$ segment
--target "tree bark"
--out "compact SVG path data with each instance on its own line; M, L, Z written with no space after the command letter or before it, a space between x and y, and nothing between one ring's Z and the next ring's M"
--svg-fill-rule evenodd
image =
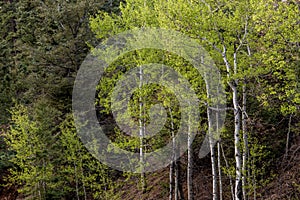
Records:
M188 121L188 152L188 158L187 175L187 184L188 196L188 200L193 200L193 191L192 174L193 161L192 152L192 142L190 128L191 130L190 118Z
M217 145L218 157L218 164L219 180L219 199L222 200L223 194L222 180L222 176L221 163L221 151L220 146L220 142L219 140Z
M289 116L288 129L286 141L286 145L284 158L286 158L286 157L288 154L289 148L290 138L291 126L292 114Z
M143 113L144 105L143 107L142 97L140 93L139 100L139 128L140 146L140 150L139 148L140 156L140 164L141 172L140 170L141 176L141 187L142 193L145 193L146 189L146 184L144 170L144 162L143 145L143 141L145 126L143 118ZM140 78L139 88L141 91L143 84L143 70L141 65L139 74L140 72L139 80Z
M237 79L231 80L229 79L232 79L231 73L232 71L230 63L229 63L226 55L227 51L225 46L223 44L223 51L222 55L226 68L228 79L228 84L230 87L232 91L232 99L234 110L234 149L236 166L235 173L236 178L235 183L235 200L241 200L242 198L242 190L241 171L241 163L240 142L240 126L241 120L240 107L238 101L238 81ZM235 76L237 72L237 51L236 49L233 55L234 65L233 72Z
M176 143L175 139L174 126L172 112L171 108L169 106L169 110L171 121L171 128L172 146L172 163L170 165L169 186L169 200L172 200L174 188L174 176L173 176L175 164L176 152ZM178 190L178 186L176 183L175 186L175 191L174 196L175 194L175 199L177 199L176 196L178 197L178 193L177 195ZM176 175L175 174L175 179L179 178ZM175 183L178 181L178 180L175 180Z
M219 199L222 200L223 193L222 188L222 177L221 164L220 145L220 138L217 143L218 159L217 157L218 164L219 180ZM219 133L220 130L219 129L219 106L217 106L216 117L216 127L217 135L221 135ZM219 95L219 89L218 91L218 97Z
M207 107L208 124L209 143L210 147L211 161L212 170L213 184L213 200L217 200L218 199L217 184L217 177L216 162L214 149L213 138L212 116L212 111L208 108Z
M174 179L173 175L174 171L174 163L173 161L170 165L169 176L169 200L172 200L173 198L173 191Z
M237 86L233 86L232 88L233 92L233 96L234 114L234 122L235 126L234 131L234 144L235 154L236 168L236 172L235 191L235 199L238 200L242 199L242 191L241 172L241 162L240 143L240 119L241 121L240 112L238 101L238 91Z
M243 189L242 187L243 193L243 199L246 200L248 199L247 195L247 191L246 187L247 183L247 174L248 156L249 152L248 143L248 137L246 119L247 119L246 108L247 93L246 92L246 82L244 82L243 89L243 106L242 111L243 109L242 116L242 123L243 141L243 156L242 175L242 183Z

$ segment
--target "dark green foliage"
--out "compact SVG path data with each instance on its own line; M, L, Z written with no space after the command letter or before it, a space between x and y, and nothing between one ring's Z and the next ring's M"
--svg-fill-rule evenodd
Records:
M1 143L0 158L1 179L9 174L8 184L15 184L19 186L19 192L33 197L45 199L72 199L75 193L75 180L66 180L71 174L62 174L67 155L62 150L69 147L63 147L61 135L61 124L65 119L66 114L70 112L72 88L76 73L89 50L88 44L95 45L96 40L89 28L89 17L95 14L100 9L107 9L116 10L112 8L107 8L104 1L40 1L36 0L30 1L23 1L12 0L8 1L1 1L0 6L1 27L0 34L1 38L0 47L0 124L11 124L10 130L5 132L7 145L2 141L4 134L1 129ZM93 196L97 198L103 194L102 189L94 180L100 181L100 164L89 156L93 163L86 163L89 165L84 167L84 173L91 174L95 177L88 175L89 179L85 180L89 188L86 192L88 197ZM80 182L80 197L84 197L82 190L82 182ZM82 151L86 153L81 144ZM78 138L74 138L77 142L79 142ZM93 172L89 172L90 167Z

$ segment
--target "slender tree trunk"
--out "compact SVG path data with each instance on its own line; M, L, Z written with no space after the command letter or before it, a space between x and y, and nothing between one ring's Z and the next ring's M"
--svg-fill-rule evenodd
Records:
M242 175L241 171L242 169L241 164L240 141L240 134L241 118L240 107L238 101L238 80L234 79L231 84L232 93L233 95L234 116L234 122L235 126L234 131L234 141L235 151L236 171L235 191L235 199L237 200L241 200L242 198L242 179L241 181ZM233 55L234 61L234 75L238 74L237 73L237 51L236 49Z
M146 189L146 184L144 170L144 162L143 145L143 140L145 127L143 117L143 113L144 105L143 107L142 97L140 93L139 100L139 113L140 111L139 118L139 128L140 146L140 159L141 177L141 183L142 193L144 193ZM139 75L140 81L139 88L141 91L143 84L143 70L141 65L140 68L140 77Z
M42 192L43 190L42 195L44 199L46 194L46 189L45 176L46 166L44 158L43 160L42 158L43 162L42 160L43 164L43 170L42 168L43 177L41 182L42 188Z
M244 82L243 89L243 103L242 122L243 140L243 156L242 175L242 183L243 189L242 187L243 193L243 199L246 200L248 199L247 194L247 188L246 190L247 182L247 174L248 156L249 149L248 146L248 137L246 119L247 119L246 108L246 101L247 97L246 90L246 82Z
M284 158L286 158L287 154L288 156L289 147L290 139L291 125L292 115L289 116L288 129L286 141L286 145Z
M175 163L175 192L174 190L175 194L175 200L183 200L184 198L183 192L182 185L180 181L181 181L181 169L180 162L178 159Z
M173 190L174 186L173 188L174 183L174 179L173 175L174 171L174 163L173 161L170 165L169 176L169 200L172 200L173 198L172 199L173 195Z
M208 109L207 107L208 124L209 143L210 147L211 159L212 172L213 182L213 200L217 200L218 199L217 184L217 177L216 162L214 149L213 140L213 135L212 118L212 112L209 107Z
M193 200L193 190L192 186L193 188L192 179L192 150L190 138L188 138L188 145L191 145L189 146L188 147L188 158L187 175L187 184L188 196L188 200Z
M240 143L240 111L238 101L238 95L237 86L235 86L231 89L233 89L233 96L234 114L235 118L234 121L235 125L234 136L234 144L235 154L236 168L236 172L235 191L235 199L238 200L242 199L242 191L241 172L241 162Z
M42 197L40 187L40 182L38 180L37 186L38 196L40 200L42 200Z
M238 101L238 79L230 80L233 77L231 76L232 72L233 72L235 76L237 73L237 49L235 49L235 51L233 55L233 70L228 60L226 55L227 51L225 45L223 45L223 50L222 54L223 60L226 66L227 76L229 80L228 79L228 84L230 87L232 91L232 98L234 110L234 148L236 167L235 165L236 170L235 174L236 178L235 183L235 200L241 200L242 198L242 192L241 169L242 171L241 164L240 141L240 126L241 120L240 107Z
M180 185L179 180L179 174L178 163L176 160L175 165L175 181L174 194L174 198L175 200L179 200L179 183Z
M187 175L187 184L188 196L188 200L193 200L193 191L192 174L193 161L192 152L192 146L191 133L191 129L190 118L188 121L188 152L188 158Z
M83 186L84 196L84 200L87 200L87 197L86 188L83 182Z
M217 143L218 158L217 159L218 163L219 181L219 199L222 200L223 196L222 178L221 161L221 155L220 151L221 153L220 145L221 139L220 137ZM220 135L219 118L220 120L219 111L220 113L219 109L219 106L217 103L216 120L216 131L218 136ZM217 94L218 99L220 95L220 93L219 89L218 87ZM222 77L219 77L219 81L221 78ZM220 81L219 84L221 84ZM219 102L219 99L218 100Z
M234 189L233 184L232 177L233 176L229 175L229 179L231 191L232 200L236 199L234 197ZM222 144L220 144L221 149L224 161L225 161L225 165L227 169L229 169L229 165L226 157L224 152Z
M74 162L74 166L75 178L75 182L76 186L75 184L76 189L75 187L76 191L76 194L77 200L80 200L79 196L78 181L77 168L75 163Z
M220 142L219 140L217 145L218 157L218 164L219 180L219 198L220 200L224 199L222 198L223 194L222 179L222 175L221 164L221 151L220 146Z
M215 154L214 150L214 146L212 145L210 145L211 155L212 172L213 180L213 200L218 200L218 184L217 177L216 162Z
M170 175L169 180L170 178L169 189L169 200L172 200L173 195L174 183L174 178L173 173L174 175L174 170L176 162L175 157L176 159L176 149L177 147L175 138L174 127L172 112L171 108L169 106L169 110L171 122L171 128L172 146L172 163L170 165ZM178 200L178 184L175 184L175 191L174 196L175 194L175 199L177 198ZM176 175L175 174L175 179L179 178ZM178 180L175 180L175 183L178 183Z

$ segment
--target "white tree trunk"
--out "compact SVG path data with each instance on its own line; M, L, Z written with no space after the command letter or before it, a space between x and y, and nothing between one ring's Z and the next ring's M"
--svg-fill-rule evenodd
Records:
M171 128L172 146L172 163L170 165L169 186L169 200L172 200L173 194L174 178L173 174L174 172L176 153L176 143L174 130L174 126L172 112L171 108L169 106L169 110L171 121ZM175 200L178 196L178 193L177 195L178 190L178 186L179 185L175 184ZM179 178L176 175L175 174L175 179ZM175 182L176 184L176 179Z
M286 141L286 145L284 158L286 158L288 154L289 148L290 135L291 129L291 124L292 116L290 113L288 125L288 129Z
M188 138L188 158L187 175L187 182L188 196L188 200L193 200L193 196L192 175L192 153L191 140L189 136Z
M212 116L212 112L209 107L208 109L207 107L208 124L209 143L210 148L211 160L212 171L213 183L213 200L217 200L218 198L217 189L218 191L217 182L217 177L216 162L214 148L213 137Z
M191 133L191 129L190 118L188 121L188 153L188 158L187 175L187 184L188 196L188 200L193 200L193 191L192 174L193 161L192 152L192 144Z
M176 160L175 165L175 183L174 194L174 198L175 200L179 200L179 183L180 185L179 180L179 174L178 163Z
M140 143L140 147L139 151L140 153L140 163L141 183L142 193L144 193L146 189L146 184L144 170L144 162L143 145L143 140L145 127L143 119L143 113L144 105L143 107L142 97L140 93L139 100L139 113L139 131ZM143 84L143 70L141 65L140 68L140 74L139 78L140 78L139 88L141 91Z
M218 164L219 180L219 198L220 200L224 199L222 198L223 194L222 179L222 175L221 164L221 151L220 146L220 142L219 140L217 145L218 157Z
M243 90L243 103L242 122L243 140L243 157L242 174L243 174L242 179L242 183L243 189L242 187L243 193L243 199L246 200L248 199L247 194L246 186L247 184L247 175L248 157L249 151L248 144L248 140L247 125L246 121L247 117L246 110L246 102L247 98L246 89L246 84L244 81Z
M233 96L234 114L234 120L235 126L234 133L234 144L235 154L236 168L236 172L235 191L235 199L237 200L241 200L242 198L242 191L241 172L241 162L240 143L240 119L240 110L238 102L238 95L237 86L233 86L232 88L233 92Z
M234 148L236 167L235 172L236 170L235 177L236 175L235 186L235 200L241 200L242 198L242 182L241 178L242 172L241 174L242 167L241 169L241 164L240 141L240 133L241 119L240 108L238 100L238 81L237 79L231 80L229 79L232 79L232 68L229 62L228 63L227 54L226 56L227 51L225 46L223 46L223 52L222 54L223 60L226 66L227 76L229 80L228 79L228 84L230 87L232 91L232 98L234 110ZM233 72L235 76L237 73L237 51L236 49L233 55Z
M173 198L173 191L174 179L173 175L174 171L174 163L173 161L170 165L169 174L169 200L172 200Z

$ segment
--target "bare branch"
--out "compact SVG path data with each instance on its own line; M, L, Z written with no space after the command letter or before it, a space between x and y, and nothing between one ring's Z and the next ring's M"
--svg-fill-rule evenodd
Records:
M234 110L234 108L230 107L220 108L216 108L208 106L208 103L206 102L202 102L206 107L214 111L223 111L230 110Z
M242 38L238 40L240 41L240 43L235 52L235 53L238 52L238 51L242 45L243 45L245 40L248 33L248 16L246 16L246 18L244 30L244 34Z

